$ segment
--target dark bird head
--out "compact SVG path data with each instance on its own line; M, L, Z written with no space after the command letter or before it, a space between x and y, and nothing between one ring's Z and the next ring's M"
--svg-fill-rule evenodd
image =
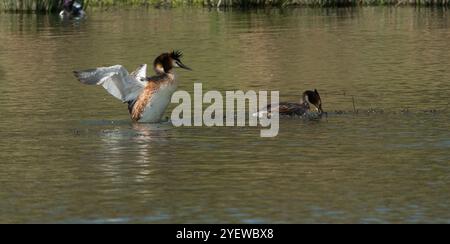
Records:
M72 6L72 14L76 16L78 16L83 9L83 6L78 2L74 2Z
M174 68L181 68L189 70L193 70L181 62L181 58L183 54L179 51L173 51L168 53L164 53L158 56L154 61L154 69L156 73L168 73Z
M308 90L303 93L303 102L307 102L310 104L312 104L318 109L319 113L323 113L322 104L320 95L316 89L313 91Z

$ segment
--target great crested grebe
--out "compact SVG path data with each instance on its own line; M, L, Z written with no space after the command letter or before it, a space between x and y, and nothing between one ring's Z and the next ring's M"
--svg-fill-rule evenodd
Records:
M300 103L282 102L273 107L269 104L267 107L267 110L260 111L253 116L261 117L265 115L270 118L272 111L278 110L280 117L309 117L313 118L319 116L323 114L321 98L319 92L316 90L312 91L308 90L303 93ZM311 103L315 107L311 109Z
M154 60L153 67L156 75L151 77L146 77L146 65L142 65L135 71L130 74L123 66L119 65L112 66L80 71L74 71L74 74L81 83L91 85L101 85L112 95L123 102L128 104L128 109L132 120L136 122L149 123L155 123L160 121L170 101L172 95L176 90L178 83L173 68L180 68L192 70L182 63L180 59L183 54L179 51L173 51L169 53L163 53Z

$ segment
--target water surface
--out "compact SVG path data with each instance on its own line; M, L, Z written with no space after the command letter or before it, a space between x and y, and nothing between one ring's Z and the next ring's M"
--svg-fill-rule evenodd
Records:
M168 10L134 10L91 12L87 20L75 22L60 21L57 17L0 13L0 222L13 223L348 223L450 223L450 128L449 123L450 71L450 18L446 10L402 8L304 9L221 12L187 8ZM316 88L321 92L325 110L330 112L328 118L321 121L281 120L279 136L273 138L259 138L259 128L175 128L170 123L139 125L129 122L126 106L107 94L102 88L82 86L72 77L71 70L118 64L122 64L131 70L143 63L150 63L161 51L181 48L185 54L184 60L195 72L179 71L180 89L192 92L194 82L202 82L204 90L279 90L283 101L297 101L303 90ZM359 113L355 115L352 98Z

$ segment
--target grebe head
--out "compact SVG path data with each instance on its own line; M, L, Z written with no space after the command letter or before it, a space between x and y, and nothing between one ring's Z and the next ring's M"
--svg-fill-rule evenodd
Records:
M308 102L309 104L313 104L317 109L319 113L323 113L322 104L320 95L316 89L313 91L308 90L303 93L303 98L302 102Z
M179 51L173 51L169 53L164 53L158 56L154 61L154 69L157 74L165 73L169 73L173 68L181 68L189 70L192 70L181 62L182 53Z

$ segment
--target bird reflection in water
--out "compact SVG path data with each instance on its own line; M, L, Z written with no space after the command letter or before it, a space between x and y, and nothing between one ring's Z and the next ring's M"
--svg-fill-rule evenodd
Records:
M164 161L159 152L161 147L167 146L168 142L168 130L172 128L169 124L165 123L153 124L142 124L134 123L108 130L103 130L101 134L101 143L102 141L101 151L98 155L100 163L99 165L100 169L112 182L121 184L129 182L131 178L135 183L140 183L148 181L156 169L154 169L154 163Z

